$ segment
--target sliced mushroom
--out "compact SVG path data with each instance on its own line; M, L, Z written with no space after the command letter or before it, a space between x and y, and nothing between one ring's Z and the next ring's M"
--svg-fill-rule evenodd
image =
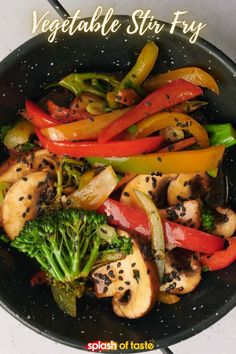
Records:
M197 174L179 174L177 178L172 181L169 185L167 193L168 206L169 205L171 206L187 200L196 199L200 197L206 193L209 187L209 176L205 173L201 173Z
M7 193L2 205L1 209L3 226L9 238L13 240L17 236L24 225L26 221L33 219L37 213L37 209L38 207L37 203L40 197L41 193L46 190L51 182L51 175L46 171L37 171L29 174L23 177L13 184Z
M155 204L159 207L163 207L163 204L165 204L165 200L166 193L166 189L171 181L175 179L177 176L176 174L162 175L158 173L154 175L140 175L131 180L124 188L121 197L121 201L124 203L134 207L140 204L137 199L134 192L135 189L141 191L146 194L147 194L154 200Z
M21 155L16 159L11 157L5 161L3 163L0 167L0 182L3 181L8 182L13 184L20 178L29 173L37 170L46 169L54 169L54 166L47 158L55 159L54 155L43 149L42 150L38 150L30 153L26 155ZM57 155L56 159L58 160L61 158Z
M138 241L133 239L133 253L129 255L124 259L99 268L91 275L95 282L95 290L98 298L113 297L112 302L114 312L119 316L132 319L142 317L151 310L157 298L158 284L158 277L156 267L148 255L141 251ZM129 237L126 232L122 231L119 235Z
M229 238L229 237L233 236L236 230L236 214L232 209L228 208L225 208L219 207L215 210L217 211L215 225L213 232L217 235L222 236L225 238Z
M160 209L159 211L161 215L161 217L168 219L168 220L177 222L186 226L187 226L199 229L201 222L200 204L199 201L195 200L189 200L191 201L186 201L182 203L178 203L177 205L164 209Z
M160 291L172 294L185 294L190 292L194 290L198 285L201 279L201 267L199 262L194 254L190 253L184 252L178 249L174 249L166 254L165 265L165 271L163 279L163 283L160 287Z

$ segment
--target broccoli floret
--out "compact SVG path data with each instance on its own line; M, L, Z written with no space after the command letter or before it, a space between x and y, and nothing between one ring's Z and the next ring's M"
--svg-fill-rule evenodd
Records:
M205 207L202 207L201 214L201 228L205 231L209 232L213 230L214 226L215 219L214 216L213 212L209 209Z
M26 223L18 237L10 244L19 251L25 253L30 257L35 259L41 266L44 271L55 281L66 283L71 283L80 278L87 278L96 261L104 251L104 248L107 252L114 251L115 246L119 252L127 254L128 250L132 249L131 239L120 238L114 237L114 243L103 245L104 240L100 236L99 230L106 222L106 217L93 211L78 210L72 208L54 211L51 213L45 214Z
M209 134L210 145L225 145L226 148L236 144L236 132L232 125L230 123L227 123L223 124L212 124L204 125L204 127Z

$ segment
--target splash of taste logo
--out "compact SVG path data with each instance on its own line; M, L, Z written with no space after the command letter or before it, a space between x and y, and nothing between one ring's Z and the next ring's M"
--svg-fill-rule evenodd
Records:
M149 341L141 342L127 341L119 343L116 342L112 340L109 342L103 342L99 340L97 341L88 343L86 346L86 349L93 352L98 352L108 351L113 350L111 351L126 350L131 350L135 351L146 350L152 350L156 347L155 346L154 342L147 342Z
M77 32L100 32L102 36L106 36L110 33L116 33L121 27L121 23L118 18L112 18L114 14L114 10L112 7L104 13L102 6L98 6L89 20L81 19L80 10L77 10L73 16L66 19L62 22L58 19L51 21L49 18L50 14L49 10L40 17L39 17L36 10L33 11L33 21L32 32L33 34L39 31L45 33L49 32L48 41L53 43L59 30L72 36ZM146 31L151 30L155 34L160 33L166 25L158 22L151 13L151 10L144 11L140 9L136 9L131 16L131 22L125 29L126 33L131 35L137 33L141 36L145 34ZM189 42L191 43L195 43L201 31L206 25L201 22L197 23L196 21L189 22L186 18L188 11L177 11L172 15L174 15L169 32L171 34L173 34L177 26L181 28L184 34L190 33Z

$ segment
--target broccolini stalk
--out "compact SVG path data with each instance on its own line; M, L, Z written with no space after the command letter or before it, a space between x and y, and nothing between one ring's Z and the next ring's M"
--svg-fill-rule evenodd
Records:
M210 145L223 145L227 148L236 144L236 131L230 123L227 123L223 124L210 124L204 125L204 127L209 134L210 135L209 142L210 140Z

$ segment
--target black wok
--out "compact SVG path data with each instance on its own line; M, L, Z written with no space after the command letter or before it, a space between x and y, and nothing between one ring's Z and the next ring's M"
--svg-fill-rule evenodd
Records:
M97 340L123 342L127 340L138 342L153 340L161 347L166 347L198 333L218 320L236 305L236 268L235 264L225 270L205 274L199 287L192 293L183 297L181 301L175 305L157 305L147 317L133 321L121 319L114 315L109 300L98 300L90 298L84 298L78 302L78 317L74 319L65 315L58 308L53 299L49 288L45 286L31 287L29 280L34 273L36 268L26 257L0 245L0 303L5 309L22 322L43 335L65 344L85 350L86 343ZM148 39L154 39L160 48L160 54L155 71L161 72L183 66L198 66L211 72L219 82L221 93L219 97L210 92L205 93L206 100L210 102L204 113L208 118L218 122L223 121L236 122L236 65L221 52L201 38L195 45L189 44L188 38L177 30L173 36L168 33L168 24L158 37L147 32L144 36L134 35L126 35L122 29L104 38L98 33L76 34L72 37L60 35L54 43L49 44L45 35L39 35L24 44L8 56L0 65L0 93L1 125L14 121L19 108L23 108L25 99L30 98L36 101L45 95L45 85L57 81L65 75L74 71L104 71L108 72L127 71L135 61L135 53L141 49ZM236 186L235 147L227 151L224 167L229 181L229 204L236 209ZM118 16L124 27L130 19L125 16ZM2 148L1 152L2 160L4 155Z

